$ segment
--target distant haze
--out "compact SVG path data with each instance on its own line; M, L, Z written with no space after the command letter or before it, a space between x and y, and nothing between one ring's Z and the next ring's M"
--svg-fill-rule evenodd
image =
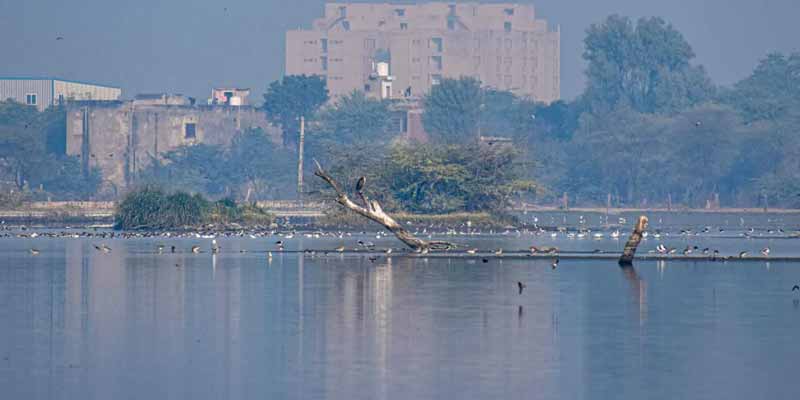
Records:
M205 0L183 1L146 0L132 1L85 0L71 2L48 0L0 0L0 76L54 76L121 86L125 97L147 92L171 92L206 98L214 86L251 87L258 101L268 82L280 77L283 69L284 33L287 29L309 25L313 19L322 15L324 0ZM698 63L705 65L716 83L729 84L748 75L760 58L772 51L800 51L799 0L540 0L533 2L539 15L553 25L560 24L562 33L562 93L564 98L573 98L583 90L582 40L587 27L613 13L634 17L659 16L674 24L694 47ZM395 3L416 3L410 0Z

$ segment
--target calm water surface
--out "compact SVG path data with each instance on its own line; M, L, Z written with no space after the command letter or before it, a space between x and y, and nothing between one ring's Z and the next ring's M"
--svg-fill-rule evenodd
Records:
M1 239L0 248L0 399L168 399L332 398L343 399L478 398L754 399L797 399L800 389L796 366L800 357L800 295L790 289L800 281L800 264L785 262L639 262L634 270L622 270L612 261L563 261L554 272L547 260L475 260L402 257L370 259L361 255L307 256L275 253L270 262L263 251L275 248L273 238L220 238L221 254L189 254L191 244L209 247L210 239L139 239L103 241L113 249L109 255L96 251L93 246L101 241L83 239ZM775 255L800 255L800 240L771 237L740 238L737 234L688 237L676 233L642 244L643 252L662 242L680 249L691 243L736 252L770 246ZM449 238L488 249L499 247L522 249L533 243L559 246L563 249L621 249L620 241L519 236L514 235ZM358 237L309 239L300 235L287 241L287 249L353 247ZM177 245L179 254L155 254L156 244ZM368 237L379 246L397 244L390 238ZM521 296L516 289L517 280L529 286ZM28 253L31 246L42 250L37 257Z

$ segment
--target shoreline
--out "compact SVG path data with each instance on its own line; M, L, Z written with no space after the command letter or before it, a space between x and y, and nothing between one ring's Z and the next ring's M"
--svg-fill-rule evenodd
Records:
M772 208L765 210L762 208L748 208L738 207L713 209L697 208L674 208L670 209L664 208L626 208L584 207L572 207L568 209L557 207L541 206L543 207L527 207L513 210L517 212L539 212L556 213L560 212L565 213L596 213L613 215L625 213L665 213L706 214L800 214L800 209Z
M7 226L20 225L54 227L61 227L77 225L112 225L114 221L114 202L34 202L21 207L9 209L0 209L0 225ZM514 214L582 214L620 215L625 214L701 214L717 215L721 214L784 215L800 215L800 209L773 208L765 210L761 208L745 208L741 207L712 209L682 208L634 208L576 207L565 209L555 206L525 206L508 211ZM500 222L488 213L469 213L461 212L446 214L411 214L400 212L393 214L395 218L405 224L423 224L427 223L462 224L468 221L487 223L489 221ZM287 226L303 227L313 229L334 229L325 221L325 217L309 217L307 210L298 210L297 215L290 213L267 209L284 219L296 219L304 222L287 224ZM344 223L346 221L328 221ZM248 225L240 228L248 229Z

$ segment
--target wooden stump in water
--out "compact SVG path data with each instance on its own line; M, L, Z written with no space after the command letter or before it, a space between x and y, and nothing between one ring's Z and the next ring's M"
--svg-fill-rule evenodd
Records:
M633 260L637 249L643 237L643 232L647 229L648 219L646 216L640 216L633 231L626 244L622 255L619 260L619 266L629 266L633 265Z

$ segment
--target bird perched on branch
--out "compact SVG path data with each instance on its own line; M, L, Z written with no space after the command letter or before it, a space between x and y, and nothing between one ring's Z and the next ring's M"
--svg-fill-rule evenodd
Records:
M519 294L521 295L523 292L523 291L527 286L527 285L519 281L517 282Z
M356 184L356 191L360 193L361 192L362 192L366 182L366 178L363 176L361 176L358 180Z
M796 291L800 291L800 285L794 285L792 289L792 292Z

